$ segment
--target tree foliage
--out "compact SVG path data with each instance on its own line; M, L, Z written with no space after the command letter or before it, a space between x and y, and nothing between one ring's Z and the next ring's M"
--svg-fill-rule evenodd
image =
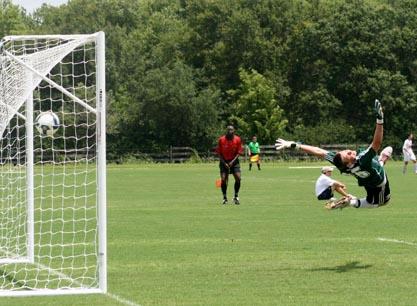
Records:
M234 123L241 133L246 139L250 139L252 135L256 135L266 143L271 143L275 140L276 136L282 134L288 122L283 115L283 111L280 107L276 98L275 89L269 81L255 70L248 72L241 68L240 73L241 84L237 90L230 90L229 93L235 100L232 115L229 120Z
M2 35L33 33L89 33L101 30L106 32L107 78L109 121L109 150L122 154L132 151L151 150L164 150L170 146L191 146L199 150L206 150L213 146L220 130L231 121L236 123L239 133L247 138L256 133L261 143L271 143L277 136L286 135L308 143L343 142L368 143L372 134L371 118L373 101L376 97L383 102L386 114L386 139L398 145L409 131L416 131L417 94L417 0L394 1L390 0L294 0L226 1L220 0L72 0L58 7L44 5L32 14L28 14L9 0L2 0L0 20L0 31Z
M29 30L30 19L26 15L24 10L18 6L13 4L11 0L2 0L0 3L0 37L17 34L30 31Z

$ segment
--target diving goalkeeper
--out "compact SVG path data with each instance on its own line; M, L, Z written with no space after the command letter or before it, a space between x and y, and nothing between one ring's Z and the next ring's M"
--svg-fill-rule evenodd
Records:
M350 206L357 208L372 208L386 205L390 199L390 191L389 182L384 168L385 162L392 156L392 147L386 147L377 158L377 153L381 146L383 138L383 130L384 116L381 104L378 100L375 100L376 125L373 137L373 141L365 151L359 152L351 150L345 150L337 152L328 151L321 148L297 143L281 139L277 139L275 146L277 150L288 148L300 150L306 153L325 159L335 165L342 173L346 173L354 176L358 180L358 185L364 187L366 191L366 197L359 199L355 197L345 197L343 201L339 201L331 204L328 208L332 209Z

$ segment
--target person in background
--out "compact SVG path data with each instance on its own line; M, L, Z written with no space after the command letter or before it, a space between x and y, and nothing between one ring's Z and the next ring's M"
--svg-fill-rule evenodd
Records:
M408 162L411 161L414 163L414 173L416 173L417 175L417 164L416 157L412 149L413 134L411 132L405 141L402 148L403 154L403 159L404 163L403 170L403 174L405 174L407 169Z
M241 181L241 172L239 160L239 156L243 153L243 149L241 139L239 136L235 135L235 130L233 126L229 125L226 130L226 134L222 136L218 139L218 145L216 148L216 153L218 154L220 162L219 163L221 182L221 188L223 196L223 200L222 204L228 204L227 191L229 173L233 175L235 180L234 189L234 195L233 200L234 204L239 205L240 203L238 194L240 189Z
M251 141L248 146L249 162L249 171L251 171L252 167L252 163L256 162L258 170L261 170L260 165L260 147L258 142L257 141L257 137L255 136L253 136Z
M349 195L346 191L346 186L342 183L331 178L332 173L334 168L330 166L324 166L321 170L321 174L316 181L315 190L316 196L318 200L325 200L333 202L337 201L334 195L334 191L335 191L344 197L348 197L352 198L353 196Z

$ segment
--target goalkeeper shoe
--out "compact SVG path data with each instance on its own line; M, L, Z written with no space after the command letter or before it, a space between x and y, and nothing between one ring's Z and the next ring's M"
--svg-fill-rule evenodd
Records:
M391 158L393 150L394 149L390 146L386 147L381 151L381 152L378 159L379 162L382 166L385 165L386 161Z
M239 197L234 197L233 200L234 204L239 205L240 204Z
M350 205L350 200L348 197L344 197L342 198L334 201L330 201L325 204L325 208L330 209L328 210L338 209L338 208L342 209Z

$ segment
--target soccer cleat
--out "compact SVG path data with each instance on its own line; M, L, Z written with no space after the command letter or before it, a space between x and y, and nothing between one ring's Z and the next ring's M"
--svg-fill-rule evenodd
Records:
M344 197L338 200L332 200L328 202L325 204L325 208L330 209L328 210L337 209L339 208L342 209L350 205L350 199L346 197Z
M222 203L223 205L228 204L228 202L227 198L224 198Z
M328 209L331 209L331 206L334 205L334 204L336 200L336 198L331 197L333 198L329 199L328 203L327 201L324 207Z
M393 150L394 149L390 146L386 147L381 151L381 152L378 159L379 162L382 166L385 165L386 161L391 158Z
M239 205L240 204L239 197L234 197L233 200L234 204Z
M389 159L392 156L393 148L390 146L388 146L384 148L381 152L381 154L386 155Z

